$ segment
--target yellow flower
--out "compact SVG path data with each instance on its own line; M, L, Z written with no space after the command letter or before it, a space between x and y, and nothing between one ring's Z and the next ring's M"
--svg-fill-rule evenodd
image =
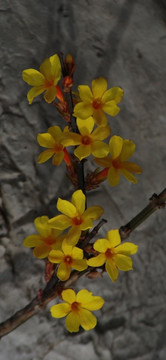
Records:
M38 159L38 163L42 163L46 161L53 156L53 157L52 161L53 165L60 165L60 164L63 160L68 164L70 160L69 156L66 150L62 144L62 140L65 133L69 131L67 126L65 127L63 133L61 130L59 126L53 126L49 128L47 133L38 134L37 139L38 143L43 147L45 147L49 149L44 151L39 155Z
M75 245L78 241L82 231L92 228L93 224L92 220L97 220L103 213L103 208L99 206L92 206L85 210L85 200L86 200L85 196L81 190L78 190L73 193L71 202L59 198L57 202L57 208L63 215L56 216L49 220L49 224L57 229L63 230L71 227L68 233L68 237L70 245Z
M137 183L137 181L136 177L132 174L130 173L134 173L138 174L142 173L142 169L136 164L132 162L126 161L127 159L131 157L135 150L135 145L132 141L127 139L123 140L120 136L112 136L109 142L109 152L110 150L111 158L109 155L103 158L95 158L94 160L99 166L103 166L106 169L108 169L108 173L107 175L109 183L111 186L115 186L119 184L120 178L120 174L122 174L126 179L135 184ZM101 178L101 173L100 176Z
M109 127L109 126L99 128L95 129L92 133L92 131L94 127L94 121L92 117L87 118L89 119L84 120L77 118L77 123L80 134L72 133L68 132L64 137L62 141L63 145L66 146L75 145L79 145L74 151L75 156L76 156L81 160L86 157L87 157L91 154L92 154L97 157L103 157L107 155L109 151L109 149L108 145L102 142L101 140L103 140L109 136L111 131Z
M104 113L114 116L117 115L120 109L117 105L121 100L123 96L123 90L118 87L114 87L108 90L107 89L107 83L106 78L100 77L94 80L93 79L91 86L92 86L92 90L86 85L81 85L78 87L79 95L81 101L75 105L74 110L74 116L82 119L86 119L91 116L93 116L95 121L98 126L107 126L107 119Z
M34 234L29 236L25 238L23 243L25 247L34 248L33 253L33 255L37 258L41 259L47 257L49 253L52 249L60 249L64 238L64 235L59 235L63 232L61 230L53 229L51 227L48 223L49 218L47 216L43 216L41 217L37 217L34 221L35 226L39 234L40 235Z
M67 280L70 276L72 268L78 271L82 271L86 269L88 267L87 263L85 259L83 259L84 254L82 249L68 245L63 241L62 246L62 250L52 250L49 254L49 258L48 256L49 261L53 263L60 264L57 271L57 277L62 281L63 281Z
M132 259L128 256L136 253L138 248L136 245L128 242L121 244L121 239L118 230L111 230L107 233L106 238L97 240L94 244L93 247L96 251L100 253L99 255L88 260L87 259L88 266L101 267L105 262L105 267L108 274L114 283L118 276L118 269L124 271L132 270Z
M67 330L70 332L78 332L81 324L83 329L87 331L94 328L97 324L97 320L95 316L90 312L93 311L98 310L102 307L104 303L104 299L98 296L93 296L91 292L85 289L80 290L76 295L73 289L67 289L62 291L62 299L66 302L52 306L50 310L53 317L57 318L61 318L67 316L65 321Z
M28 93L27 96L29 103L30 104L31 104L34 98L39 95L45 91L44 98L46 102L50 103L55 99L57 92L56 86L61 77L61 67L58 55L56 54L46 59L45 59L41 65L40 68L40 72L32 68L24 70L22 73L23 80L29 84L29 85L33 86Z

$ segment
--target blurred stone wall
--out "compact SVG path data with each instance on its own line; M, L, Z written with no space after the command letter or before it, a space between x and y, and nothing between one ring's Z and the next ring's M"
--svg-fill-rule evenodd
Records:
M77 67L75 78L75 84L90 84L95 77L104 76L108 79L109 87L121 86L125 93L120 112L116 118L110 119L112 133L131 139L136 143L136 152L132 159L143 167L143 174L138 177L138 185L133 185L122 179L118 187L110 188L107 182L101 188L89 194L89 205L98 204L103 205L108 224L99 231L102 236L111 228L115 228L125 224L147 204L148 199L154 192L158 193L165 187L165 169L166 159L165 142L166 120L166 9L165 0L70 0L0 0L0 170L1 222L0 233L0 321L4 320L25 305L35 296L38 289L44 286L43 276L44 266L42 261L33 258L31 250L23 247L23 239L34 232L33 220L36 216L45 215L52 216L56 215L56 203L58 196L69 199L73 190L66 177L64 164L55 169L50 162L42 165L37 165L37 157L40 151L36 138L37 132L45 132L49 126L63 122L53 107L45 103L40 95L30 107L25 96L29 88L22 80L21 75L23 69L33 67L37 69L44 59L59 51L73 54ZM49 308L27 322L0 341L0 360L74 360L78 359L97 360L166 360L166 283L165 279L166 247L166 230L165 213L163 209L157 212L133 233L130 240L139 245L138 254L134 256L134 271L120 274L117 281L114 285L107 275L98 280L83 279L77 283L75 289L87 288L105 299L105 304L102 310L96 313L98 317L98 325L94 330L73 335L66 332L63 319L57 320L51 318ZM89 169L94 166L90 162Z

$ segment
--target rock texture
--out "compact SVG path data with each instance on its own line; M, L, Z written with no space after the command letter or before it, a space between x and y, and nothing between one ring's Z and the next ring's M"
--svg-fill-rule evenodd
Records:
M66 178L64 164L55 169L51 163L37 165L37 156L40 151L36 141L36 133L46 131L49 126L62 123L53 106L46 104L39 96L30 107L25 96L29 88L21 79L22 70L31 67L37 68L45 58L59 51L73 53L77 66L75 80L76 84L90 84L92 79L99 76L106 76L110 87L118 85L124 89L125 93L120 112L116 118L110 119L113 134L117 134L135 141L137 148L133 159L142 166L143 170L137 185L130 184L123 179L117 188L112 188L106 183L98 190L89 194L89 204L101 204L105 209L105 216L109 223L99 232L102 236L111 228L119 227L127 222L147 204L148 199L154 192L159 193L165 186L165 171L166 153L165 149L166 109L165 97L166 89L166 8L164 0L105 0L101 1L95 0L51 0L47 1L39 0L0 0L0 40L1 44L0 61L0 187L1 207L0 225L0 321L4 320L29 302L39 289L44 286L43 275L44 267L42 262L33 258L31 251L22 246L23 238L34 232L33 221L36 216L43 215L56 216L56 203L58 196L70 198L72 187ZM0 341L0 359L5 360L73 360L77 359L98 360L166 360L166 289L165 274L166 252L166 229L165 210L157 212L132 234L131 240L139 246L139 252L134 258L134 271L120 274L117 282L113 284L106 275L102 279L92 280L82 279L76 286L76 290L86 287L94 293L105 297L105 306L98 314L98 324L95 330L72 335L66 332L63 319L57 320L52 319L48 308Z

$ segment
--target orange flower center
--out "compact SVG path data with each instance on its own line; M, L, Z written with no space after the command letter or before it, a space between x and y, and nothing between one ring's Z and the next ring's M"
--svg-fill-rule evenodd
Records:
M90 145L92 141L90 137L91 136L86 135L84 135L81 137L81 141L83 145Z
M94 98L92 105L95 110L97 110L101 109L103 104L102 103L101 99L99 98L95 99Z
M53 150L57 153L63 151L63 145L61 144L57 144L55 145Z
M113 167L117 169L121 168L121 163L119 159L117 158L115 159L113 159L112 162Z
M45 88L49 88L53 86L54 84L54 77L53 77L49 79L45 79L45 84L44 82Z
M79 312L79 311L81 307L79 302L73 302L71 305L71 310L74 312Z
M68 265L71 265L72 263L72 257L70 255L66 255L64 258L64 262Z
M115 253L113 249L108 248L105 253L106 258L109 259L114 257Z
M81 216L77 215L79 216L74 217L72 220L73 225L78 226L81 224L82 224L83 220Z
M55 244L55 238L51 237L53 236L48 236L48 237L44 239L45 244L51 246L54 242Z

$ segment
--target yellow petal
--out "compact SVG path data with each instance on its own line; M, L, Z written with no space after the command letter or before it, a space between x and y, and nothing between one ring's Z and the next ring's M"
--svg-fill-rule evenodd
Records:
M98 165L103 167L106 168L111 166L112 165L112 161L110 157L108 156L107 156L103 158L95 158L93 159Z
M106 251L109 247L109 241L107 239L103 238L102 239L98 239L93 245L93 248L97 251L101 253L105 253Z
M89 310L81 309L79 313L80 324L83 328L84 330L88 330L92 329L96 326L97 322L97 319L96 318Z
M134 142L130 140L126 139L124 141L123 139L123 144L120 156L120 160L123 161L124 161L131 157L134 152L135 152L135 148L136 146Z
M116 279L117 279L118 275L118 270L116 266L111 260L107 260L106 263L105 268L106 266L106 270L109 276L114 283Z
M87 217L87 218L84 219L82 224L80 225L80 229L83 231L87 230L93 227L93 223L92 219Z
M55 99L57 92L56 87L52 86L53 87L48 88L45 93L44 96L45 101L48 103L54 102L52 101Z
M93 296L92 293L88 292L89 291L82 289L84 290L79 291L77 295L77 301L81 303L82 307L88 310L89 310L93 311L98 310L102 307L104 303L104 299L98 296Z
M34 248L33 253L33 255L37 258L42 259L47 257L50 251L50 246L49 246L45 244L41 244Z
M113 100L117 103L119 103L121 100L124 94L124 92L121 88L117 87L114 87L110 89L105 92L102 98L102 101L105 103L109 101Z
M125 169L120 169L120 173L129 181L135 184L138 182L138 181L135 176Z
M75 191L72 195L72 203L76 209L77 209L78 213L82 215L85 210L85 201L86 199L84 194L82 190L79 190Z
M55 79L54 84L55 86L60 79L61 77L61 66L59 58L60 57L56 54L52 55L49 59L51 64L51 73L54 77Z
M51 227L61 230L63 230L69 227L70 225L71 227L71 222L70 218L64 215L58 215L49 220L49 225L50 223Z
M115 257L115 263L118 268L123 271L133 270L132 269L132 259L128 256L121 254L117 254Z
M93 296L91 291L90 291L86 289L83 289L79 291L78 292L76 296L76 301L82 303L86 302L87 301L91 301Z
M138 174L142 173L142 170L140 166L132 162L126 161L125 161L121 163L122 168L123 168L131 172Z
M107 234L107 238L109 242L109 248L113 248L118 245L121 244L121 238L119 232L119 230L117 229L113 230L110 230Z
M106 258L104 254L100 254L96 256L91 258L88 260L87 261L88 266L97 267L98 267L102 266L105 262Z
M53 263L61 263L63 261L64 255L62 251L58 250L51 250L48 257L49 261Z
M79 145L81 142L81 136L80 134L72 133L68 133L64 135L61 142L63 145L64 146L72 146Z
M30 248L35 247L41 244L43 244L43 242L40 235L34 235L36 234L32 235L31 235L25 238L23 242L23 244L25 247L29 247Z
M100 218L104 211L104 209L102 207L98 206L92 206L87 209L85 211L83 215L83 217L86 221L87 218L93 219L91 220L96 220Z
M70 311L70 305L66 303L61 303L63 304L58 304L51 307L50 309L52 317L57 318L61 318L66 316Z
M44 90L43 86L41 87L32 87L29 91L27 95L27 97L29 104L31 104L34 98L41 94L45 89Z
M132 243L128 242L122 244L118 246L117 246L116 250L118 254L129 255L135 254L137 252L138 248L138 246Z
M107 156L107 155L109 151L109 146L105 143L101 141L94 141L94 142L91 146L91 148L93 156L100 158L101 156L101 158Z
M75 216L76 216L77 212L76 206L72 205L74 204L66 200L64 200L60 198L58 198L57 205L57 209L62 213L71 218Z
M52 136L48 133L39 133L37 137L37 140L40 145L40 146L48 148L53 148L55 145L55 141Z
M38 232L41 236L45 238L46 237L47 237L51 234L51 230L49 225L48 222L49 218L46 216L40 216L42 217L37 217L34 221L35 226Z
M65 280L69 279L71 272L71 266L64 263L61 263L58 268L57 273L57 277L62 281L67 281Z
M77 247L73 247L72 251L71 252L72 258L75 259L83 259L84 254L82 249L81 249Z
M85 102L91 102L93 98L92 92L91 91L89 87L90 86L85 85L82 85L78 86L79 95L82 101Z
M46 58L42 63L40 66L40 71L44 76L46 79L52 78L51 77L51 64L49 58Z
M69 240L71 245L73 246L76 245L76 244L78 241L81 235L81 231L82 227L80 230L80 226L73 226L68 232L67 237L67 241Z
M106 102L103 106L103 111L107 113L108 114L113 117L117 115L119 113L120 109L116 104L116 103L113 99L112 101Z
M77 117L81 118L82 119L86 119L90 117L93 113L93 109L92 105L88 103L81 102L77 104L76 104L74 108L74 116Z
M74 155L81 160L89 156L90 156L91 152L91 146L89 145L81 145L77 147L74 151Z
M104 93L107 89L107 81L104 77L100 77L98 78L94 80L93 80L91 85L92 87L92 91L94 98L102 98L102 97Z
M63 300L68 303L71 304L76 301L76 295L73 289L65 289L67 290L63 290L61 294Z
M101 127L105 127L107 124L107 118L102 109L100 110L94 110L93 112L93 116L94 120L97 125L97 126Z
M105 139L110 135L111 131L110 127L108 126L104 126L106 127L99 127L94 130L92 136L93 140L103 140Z
M61 151L57 153L53 156L52 161L53 165L58 166L60 165L64 158L64 153L65 152Z
M77 259L73 260L72 264L72 268L78 271L82 271L86 269L87 269L88 265L85 259L79 260L81 259Z
M111 153L113 159L118 158L121 153L123 145L123 139L119 136L113 135L115 136L112 136L109 142L110 153Z
M92 132L94 125L94 120L92 116L90 116L90 117L86 119L82 119L78 118L76 119L77 123L77 125L81 134L90 134Z
M80 322L79 317L77 313L71 312L70 314L69 312L69 316L68 314L65 321L67 330L72 333L73 332L78 332L79 330Z
M27 83L32 86L39 87L44 85L45 78L44 77L41 73L41 72L38 71L34 69L27 69L22 72L22 74L23 80Z
M39 164L43 163L50 159L53 155L54 154L54 150L50 149L51 150L47 150L43 151L40 155L39 153L38 159L39 160L37 160Z
M59 144L60 140L62 136L62 132L59 126L52 126L48 128L48 132L54 139L57 144Z
M117 186L119 183L120 179L120 175L117 169L116 169L112 166L111 168L110 166L108 173L107 178L108 176L109 185L113 186Z

